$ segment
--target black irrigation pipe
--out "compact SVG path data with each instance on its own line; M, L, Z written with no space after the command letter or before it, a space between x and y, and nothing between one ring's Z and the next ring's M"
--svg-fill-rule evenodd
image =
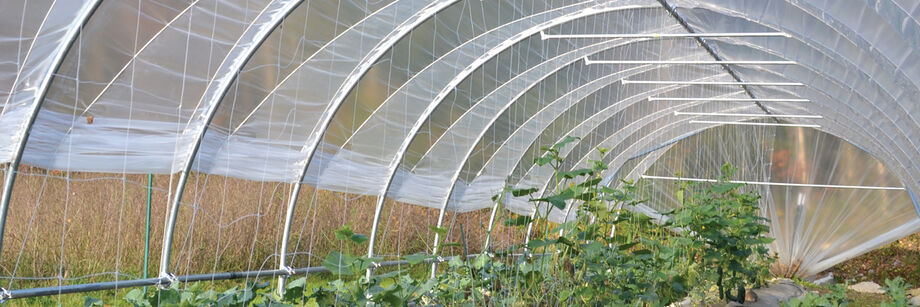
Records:
M185 283L189 282L251 278L272 277L284 275L292 276L305 274L331 272L324 267L307 267L288 270L265 270L230 272L202 274L183 275L170 277L138 279L71 285L10 290L3 289L0 293L0 302L12 299L79 293L150 286L168 286L175 282ZM395 260L376 263L373 267L378 268L405 265L410 263L405 260ZM451 257L441 257L425 259L425 263L438 263L448 261L457 256ZM466 258L472 258L481 254L469 254ZM511 254L510 257L519 257L525 254Z

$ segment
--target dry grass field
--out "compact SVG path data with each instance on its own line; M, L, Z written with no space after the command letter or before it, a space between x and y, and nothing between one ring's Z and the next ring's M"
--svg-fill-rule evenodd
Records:
M147 175L82 173L69 173L22 166L15 187L0 263L3 287L17 289L141 277L143 269L147 191ZM291 184L257 182L196 173L188 183L176 229L171 265L175 274L188 274L265 269L274 269L280 249L285 207L290 193ZM334 236L334 230L348 223L358 233L369 234L372 222L376 198L314 189L305 185L300 195L292 232L295 267L318 266L331 250L342 250L357 254L366 254L366 246L343 246ZM434 233L428 226L436 225L438 210L388 201L384 207L378 239L377 254L393 257L429 250ZM153 175L149 276L156 276L167 208L177 176ZM489 209L459 214L448 213L445 224L450 226L449 242L459 242L459 225L464 224L466 240L473 252L480 249L485 238L485 227L489 217ZM520 242L524 236L519 230L498 226L494 235L496 247ZM451 248L445 254L460 253L459 248Z

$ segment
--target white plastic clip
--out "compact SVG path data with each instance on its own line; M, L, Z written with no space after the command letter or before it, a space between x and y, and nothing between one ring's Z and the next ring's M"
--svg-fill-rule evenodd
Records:
M288 266L282 266L281 268L285 273L286 276L292 276L296 274L295 270L292 267Z
M173 284L178 283L178 279L175 274L169 273L161 273L160 278L159 276L160 281L158 282L156 286L161 289L166 289L172 286Z
M12 294L11 293L8 289L0 287L0 303L3 303L12 298Z
M437 256L436 260L439 264L440 263L447 261L447 259L441 256Z

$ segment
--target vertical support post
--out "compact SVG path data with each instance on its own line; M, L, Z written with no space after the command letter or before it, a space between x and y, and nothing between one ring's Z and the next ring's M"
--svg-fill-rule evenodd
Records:
M435 234L434 241L432 249L432 255L437 257L439 250L440 234L436 232ZM443 227L443 222L445 217L447 200L445 202L445 206L442 207L439 213L439 217L438 218L436 227L439 228ZM433 278L436 276L436 273L439 262L436 261L432 263L431 268L430 277Z
M293 184L292 191L286 211L283 233L279 257L279 268L284 270L290 272L287 259L287 254L294 213L295 211L296 205L302 184L302 177L301 180ZM290 274L278 276L278 294L283 296L287 279Z
M169 272L169 268L171 253L171 247L173 240L180 204L190 171L191 170L187 170L180 173L180 178L177 184L176 194L172 202L167 220L164 229L164 234L159 266L159 277L162 278L168 279L172 276ZM188 163L188 164L190 169L191 163Z
M145 240L144 247L143 270L143 278L149 278L149 254L150 240L151 218L152 198L152 194L153 174L148 174L147 179L147 200L146 204L145 227ZM146 293L146 286L144 290Z
M16 177L15 173L18 172L19 165L21 161L21 149L20 152L9 165L7 171L4 182L2 193L0 196L0 251L2 251L3 241L5 229L5 225L13 188ZM22 146L23 150L24 146Z
M376 244L376 235L378 231L379 227L379 223L386 197L386 192L389 188L389 184L392 180L392 175L388 181L387 186L378 198L375 209L374 218L370 235L369 239L369 243L367 257L373 257L374 253L374 248ZM366 278L370 278L373 271L373 265L366 270Z

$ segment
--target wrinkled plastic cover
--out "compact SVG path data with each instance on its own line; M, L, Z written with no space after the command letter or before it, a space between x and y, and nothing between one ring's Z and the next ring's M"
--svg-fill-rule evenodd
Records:
M763 182L896 187L901 184L881 163L860 149L837 137L814 129L781 127L752 128L721 127L682 140L669 147L667 153L659 154L652 165L638 161L631 169L632 179L638 179L635 174L662 176L680 176L688 178L719 178L721 163L730 163L738 169L732 179ZM770 219L771 236L776 238L771 247L779 256L778 263L788 270L800 269L799 273L805 276L812 276L842 261L906 235L920 230L920 225L910 193L904 190L887 190L747 185L744 190L754 191L762 196L760 203L762 215ZM646 204L658 212L668 211L679 206L675 193L678 186L674 181L648 179L639 184L648 200ZM643 156L636 161L646 160Z

